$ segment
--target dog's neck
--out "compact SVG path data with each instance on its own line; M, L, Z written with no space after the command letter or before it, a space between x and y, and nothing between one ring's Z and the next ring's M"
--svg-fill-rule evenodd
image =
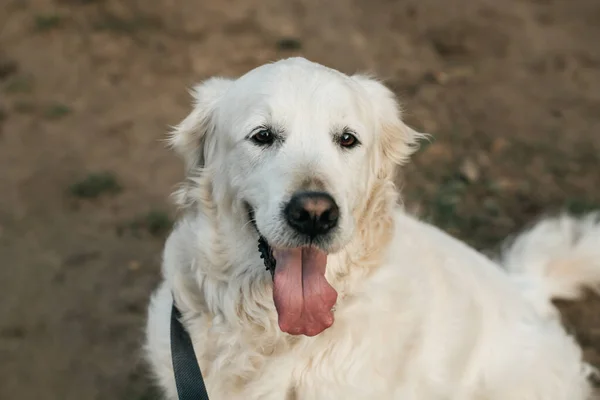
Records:
M178 200L187 217L199 221L195 225L200 232L188 232L196 237L196 243L189 258L195 265L180 270L187 275L178 280L187 282L181 289L194 292L181 297L183 301L190 298L192 303L184 306L212 320L217 316L220 321L260 332L263 338L268 332L275 336L282 336L277 324L277 318L272 297L272 280L257 249L258 233L242 216L243 212L232 212L231 205L225 205L222 210L214 199L211 181L206 176L191 180L178 194ZM338 308L343 305L344 297L354 291L381 263L393 233L393 214L396 203L397 193L392 181L380 180L375 182L366 201L355 210L356 229L353 240L341 251L329 256L326 278L338 292Z

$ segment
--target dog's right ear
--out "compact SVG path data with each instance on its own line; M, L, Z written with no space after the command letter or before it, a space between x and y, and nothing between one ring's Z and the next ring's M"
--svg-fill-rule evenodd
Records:
M187 171L204 167L207 154L213 146L207 146L207 142L213 135L215 128L215 111L219 101L230 86L233 81L228 79L220 78L211 78L196 86L190 91L193 97L193 110L182 122L173 128L169 135L168 142L171 147L184 159Z

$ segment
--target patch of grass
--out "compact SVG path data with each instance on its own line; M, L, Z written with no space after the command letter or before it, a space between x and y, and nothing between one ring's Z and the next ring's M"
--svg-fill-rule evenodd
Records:
M170 217L166 212L154 210L149 212L145 217L145 221L148 232L153 235L157 236L162 235L169 231L172 226L172 222Z
M566 206L566 210L570 213L576 216L582 216L586 214L591 212L600 211L600 204L586 199L572 198L567 200Z
M277 41L276 45L279 50L289 51L300 50L302 47L302 43L299 38L287 37L286 38L282 38Z
M486 197L485 199L484 197L482 204L484 211L493 217L497 217L502 214L501 213L502 211L497 199L493 197Z
M135 235L139 234L140 231L145 231L149 233L153 236L164 236L172 229L173 222L168 213L161 210L152 210L134 219L130 226L131 231Z
M435 192L426 199L424 207L426 220L452 235L462 239L472 246L478 249L488 249L498 243L504 237L502 224L505 217L501 202L501 200L485 189L485 184L470 184L457 176L451 175L442 181ZM420 203L424 203L421 198Z
M32 91L33 87L33 80L30 76L22 75L18 75L10 78L7 82L5 86L5 91L8 93L28 93Z
M466 185L465 182L457 178L447 178L440 186L433 200L433 203L431 209L431 217L436 224L443 228L456 228L458 223L459 216L457 214L457 207L466 189Z
M89 199L98 197L103 194L108 193L113 194L118 193L122 189L113 173L109 172L101 172L97 173L92 173L82 180L73 184L69 188L69 192L76 197Z
M71 109L66 105L58 103L54 103L56 104L52 104L46 109L45 113L45 117L49 119L57 119L61 118L65 116L71 112Z
M34 26L37 31L47 31L56 28L62 24L63 19L60 15L52 14L46 15L36 15L34 21Z

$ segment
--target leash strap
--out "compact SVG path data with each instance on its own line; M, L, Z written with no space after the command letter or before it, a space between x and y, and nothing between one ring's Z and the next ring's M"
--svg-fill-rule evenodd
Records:
M180 321L181 317L181 313L173 301L171 316L170 332L172 361L179 400L209 400L202 374L196 358L192 342L189 334Z
M172 361L178 396L179 400L209 400L202 374L196 358L192 342L188 332L181 323L181 314L173 299L170 328L171 349ZM263 260L266 268L271 274L274 279L274 274L276 261L272 254L272 250L264 238L261 235L258 245L258 249ZM253 216L249 220L254 221Z

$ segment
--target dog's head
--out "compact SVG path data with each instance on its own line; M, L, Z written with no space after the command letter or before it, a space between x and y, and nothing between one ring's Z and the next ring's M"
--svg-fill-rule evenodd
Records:
M201 169L211 177L212 200L225 213L239 218L240 230L251 218L257 231L273 247L277 263L275 278L275 301L279 308L287 308L286 314L297 315L284 322L280 311L280 327L291 333L315 334L322 330L319 323L298 323L299 315L311 314L306 294L299 301L281 299L277 297L302 297L301 291L311 290L319 294L323 310L312 313L312 320L321 320L326 326L330 317L324 314L336 300L325 280L309 276L323 276L328 254L338 252L351 242L356 233L358 222L371 202L374 188L382 181L392 182L396 165L403 163L410 153L418 135L403 123L393 94L380 83L364 76L350 76L300 58L292 58L256 68L237 80L210 79L194 89L195 109L173 132L170 143L184 157L189 172Z

